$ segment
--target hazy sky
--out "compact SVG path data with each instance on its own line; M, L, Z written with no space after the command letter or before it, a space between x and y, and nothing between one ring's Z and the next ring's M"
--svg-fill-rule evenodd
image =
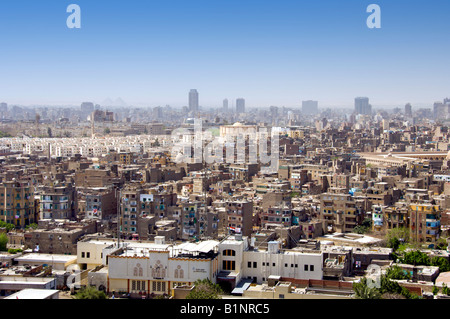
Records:
M154 106L169 104L173 106L187 105L189 89L199 90L201 106L220 106L223 99L246 98L247 106L300 106L302 100L317 99L321 105L352 105L355 96L369 96L373 105L429 105L450 95L450 27L449 22L450 0L407 1L403 0L278 0L274 1L252 0L129 0L125 1L83 0L0 0L0 100L13 104L79 104L83 101L103 102L107 97L113 100L120 97L129 104ZM73 2L81 7L82 28L77 30L66 28L67 6ZM373 2L381 6L382 29L368 29L366 7Z

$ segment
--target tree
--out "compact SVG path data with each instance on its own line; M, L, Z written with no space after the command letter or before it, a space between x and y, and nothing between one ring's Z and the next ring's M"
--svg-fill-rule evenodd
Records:
M8 238L6 234L7 233L1 233L0 236L0 251L7 251L7 248Z
M369 230L372 226L372 220L369 218L365 218L362 223L361 226L367 228L369 228Z
M3 138L12 137L12 135L6 132L0 131L0 138Z
M94 287L89 286L89 287L82 288L81 290L77 292L73 298L74 299L108 299L104 291L99 290Z
M376 288L368 287L366 278L363 278L359 281L361 282L353 283L353 289L355 293L355 298L360 299L381 299L381 295L378 289Z
M111 132L110 127L109 129L108 127L104 129L104 134L110 134Z
M399 239L397 237L393 237L388 240L387 245L390 249L391 247L395 252L398 249L401 243Z
M429 256L426 254L418 250L408 252L404 254L403 258L401 258L401 262L406 264L415 265L422 265L426 266L431 265L431 261Z
M32 224L26 226L25 228L28 229L32 229L34 230L38 228L38 224L34 223L30 223Z
M52 135L52 130L49 126L47 129L48 138L49 136L51 139Z
M436 242L435 247L436 249L441 250L447 250L448 244L446 238L441 238Z
M0 228L6 228L7 232L8 232L14 229L15 228L14 224L7 223L3 221L0 221Z
M417 299L421 297L411 293L409 290L399 285L400 284L386 275L381 275L379 283L379 287L369 287L367 284L367 279L363 278L357 283L353 283L353 289L355 293L355 298L360 299ZM390 276L394 277L394 273L392 272Z
M219 285L211 282L210 279L205 279L201 280L197 280L194 284L194 287L190 293L186 296L186 299L221 299L220 294L224 293L223 292Z
M10 248L9 250L8 248L8 253L10 254L14 254L19 253L24 251L21 249L14 249Z
M386 276L388 279L401 280L407 280L411 279L411 275L403 270L402 268L396 265L389 267L386 271Z
M409 229L402 227L398 228L394 228L389 230L388 231L385 238L387 243L387 246L395 251L399 248L402 243L408 243L410 238L410 236Z
M446 258L442 257L436 256L432 258L430 264L431 266L435 266L439 267L440 272L449 272L450 270L450 265L449 261Z
M152 143L152 147L159 147L160 145L159 139L157 137L154 143Z
M355 226L353 230L354 233L359 234L365 234L367 229L364 227L360 225L356 226Z
M433 295L437 295L439 292L439 288L437 286L433 285L432 291Z
M354 227L353 232L359 234L364 234L370 231L372 226L372 221L370 218L366 218L361 224L362 225L356 225L358 226Z
M448 296L450 296L450 287L449 289L445 283L443 283L442 289L442 293Z

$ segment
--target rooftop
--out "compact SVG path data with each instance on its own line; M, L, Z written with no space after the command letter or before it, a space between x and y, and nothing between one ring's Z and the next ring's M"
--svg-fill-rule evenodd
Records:
M24 289L4 298L5 299L46 299L52 296L59 294L59 290L43 289Z

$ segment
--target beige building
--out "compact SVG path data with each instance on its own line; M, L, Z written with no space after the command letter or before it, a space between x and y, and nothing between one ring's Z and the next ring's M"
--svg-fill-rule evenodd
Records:
M26 265L35 266L41 266L45 265L50 266L55 270L66 270L72 265L76 265L77 260L76 256L69 255L47 254L30 253L19 257L15 258L15 262L20 266Z
M242 293L244 298L255 299L299 299L303 300L314 299L352 299L352 295L350 291L334 293L330 292L326 293L316 293L313 291L311 291L307 288L297 288L290 282L285 281L281 281L276 283L273 287L266 284L260 285L252 285Z

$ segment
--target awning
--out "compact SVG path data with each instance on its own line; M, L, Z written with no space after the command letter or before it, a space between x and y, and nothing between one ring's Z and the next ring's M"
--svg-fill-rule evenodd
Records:
M234 295L241 295L245 292L244 291L248 289L253 281L251 280L253 279L242 279L236 286L231 293Z

